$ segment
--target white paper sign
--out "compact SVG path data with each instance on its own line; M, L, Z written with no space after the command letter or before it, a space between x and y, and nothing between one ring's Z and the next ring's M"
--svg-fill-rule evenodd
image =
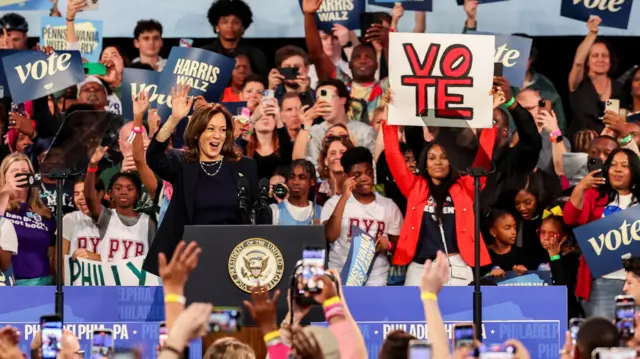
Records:
M489 128L493 126L492 116L493 102L490 93L493 83L495 40L493 35L434 34L394 33L390 34L389 82L393 93L393 104L389 105L388 124L410 126L431 126L477 128Z
M80 259L73 260L71 256L65 256L64 265L65 270L64 275L64 285L71 286L160 286L159 277L142 270L142 265L145 257L138 257L128 260L124 260L109 262L103 262L84 259Z

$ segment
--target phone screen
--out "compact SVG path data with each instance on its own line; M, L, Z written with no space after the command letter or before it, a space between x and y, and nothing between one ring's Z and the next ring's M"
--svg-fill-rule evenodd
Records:
M616 320L616 325L620 334L621 338L628 338L632 337L634 333L635 323L635 301L631 300L626 300L618 301L617 299L616 304L615 312Z
M637 354L635 350L630 348L597 348L597 354L593 356L596 359L635 359Z
M25 108L24 103L13 103L12 101L11 106L11 112L14 112L19 114L23 116L25 116Z
M515 352L515 348L511 346L495 345L485 346L487 345L483 345L478 348L478 353L479 353L478 357L481 359L512 359Z
M301 280L305 291L312 293L316 293L322 290L322 283L320 279L324 274L324 267L326 251L324 248L306 248L303 250L302 261L302 267Z
M411 344L409 350L409 359L431 359L432 357L432 352L431 347L429 344L423 343L414 343L416 344Z
M41 320L41 330L42 352L43 359L51 359L56 358L61 346L61 339L63 331L63 326L60 318L50 317L49 318L43 317Z
M454 329L455 347L474 347L474 325L456 325Z
M168 328L167 328L165 323L161 323L159 327L159 345L161 348L164 347L165 344L168 337Z
M112 333L110 330L106 330L95 330L93 333L91 353L91 359L99 359L105 357L110 357L113 353L113 348L114 346Z
M570 321L569 329L571 337L574 342L577 340L577 336L580 326L584 320L581 318L572 318Z
M495 62L494 65L494 76L497 77L501 77L503 76L503 72L504 66L501 62Z
M239 331L241 327L241 312L240 308L230 307L214 307L209 317L208 323L210 332L222 332L231 333Z

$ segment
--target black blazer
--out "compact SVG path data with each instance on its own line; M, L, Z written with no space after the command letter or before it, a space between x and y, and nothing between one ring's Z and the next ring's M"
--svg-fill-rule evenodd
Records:
M167 153L168 141L158 142L154 137L149 145L146 156L148 166L161 178L171 183L173 187L173 194L168 209L152 243L143 265L143 269L158 276L158 254L163 252L169 261L177 245L182 239L185 225L193 225L194 215L194 201L196 184L200 167L198 162L185 162L183 150L172 150ZM257 164L252 158L243 157L238 161L224 160L224 164L232 166L236 184L240 177L247 177L250 186L249 203L253 203L259 199L258 186ZM260 215L256 220L258 224L272 224L271 211L260 211ZM244 219L249 225L249 218L241 215Z

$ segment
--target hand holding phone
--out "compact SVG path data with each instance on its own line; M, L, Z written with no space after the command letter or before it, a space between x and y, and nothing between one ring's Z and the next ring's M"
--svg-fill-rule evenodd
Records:
M620 339L629 339L633 337L635 333L636 304L633 296L621 295L615 297L615 323L620 335Z
M303 249L302 262L302 269L298 279L298 284L299 288L302 288L302 291L314 294L322 291L324 283L321 279L325 272L325 267L326 249L317 247L308 247Z
M63 329L62 319L57 315L50 315L40 317L41 329L41 341L42 359L55 359L57 356L61 348L61 344Z
M475 348L475 327L473 323L463 323L459 324L456 324L453 326L454 336L453 335L454 348L467 347Z
M213 333L220 332L231 333L240 331L242 324L242 310L237 307L213 307L208 320L208 331Z
M37 173L17 173L16 176L16 180L24 184L17 186L20 188L40 188L42 183L41 174Z
M104 357L109 357L113 354L114 350L114 344L113 333L111 329L106 329L98 329L93 331L91 351L91 359L101 359Z

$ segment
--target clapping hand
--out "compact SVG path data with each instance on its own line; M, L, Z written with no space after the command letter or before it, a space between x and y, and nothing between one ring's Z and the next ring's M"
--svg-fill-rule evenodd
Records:
M173 87L171 92L172 100L172 112L171 117L177 120L180 120L186 117L189 113L193 104L194 100L194 96L188 96L191 86L187 84L178 84L177 87Z
M435 261L427 260L425 263L423 273L421 277L420 288L422 293L432 293L437 295L442 287L449 281L450 273L447 256L442 251L438 251Z
M198 246L196 242L192 242L187 245L183 240L177 246L168 265L166 255L162 252L158 254L158 259L159 275L162 279L162 283L165 293L176 294L182 294L187 280L191 272L194 270L198 263L199 256L202 250Z

